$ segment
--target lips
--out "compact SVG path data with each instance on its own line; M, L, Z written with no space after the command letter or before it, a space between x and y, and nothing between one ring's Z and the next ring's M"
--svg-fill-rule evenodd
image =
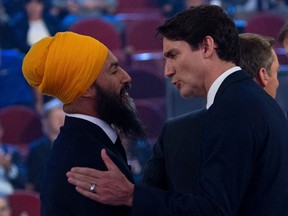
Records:
M127 84L125 85L124 85L120 92L121 97L125 97L124 96L126 97L129 96L128 91L131 87L131 86Z
M173 86L174 84L176 88L179 89L181 88L181 84L180 81L175 81L177 82L173 82Z

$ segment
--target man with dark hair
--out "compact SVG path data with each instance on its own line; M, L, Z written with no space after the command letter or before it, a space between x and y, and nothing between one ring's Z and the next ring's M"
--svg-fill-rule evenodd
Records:
M203 131L200 138L199 155L196 166L191 172L196 175L194 185L193 192L184 195L180 193L163 191L156 188L138 185L129 182L114 164L102 149L101 155L109 171L102 171L86 168L75 167L67 173L68 181L76 186L76 190L85 196L102 203L113 205L123 205L132 206L132 215L193 215L200 216L204 215L271 216L288 214L287 200L288 196L288 144L288 125L284 115L276 101L271 97L249 76L236 65L240 57L240 44L238 32L234 23L219 6L203 5L198 7L194 7L168 20L158 28L158 33L163 36L163 52L166 60L165 69L165 76L169 77L184 99L199 96L207 98L207 110L203 119ZM92 182L96 187L93 192L89 191L89 186ZM175 169L181 159L175 157ZM184 166L185 172L190 173L189 167Z

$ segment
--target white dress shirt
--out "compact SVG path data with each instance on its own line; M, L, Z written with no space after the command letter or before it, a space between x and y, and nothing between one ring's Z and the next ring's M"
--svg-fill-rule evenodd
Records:
M241 70L242 69L238 66L236 66L229 69L222 74L214 81L209 89L207 96L207 101L206 108L209 109L209 107L213 104L215 96L220 86L225 79L226 78L231 74L237 71Z
M115 143L117 138L117 133L114 128L101 119L86 115L80 114L65 114L70 117L78 118L89 121L89 122L93 123L102 128L102 129L107 135L113 143Z

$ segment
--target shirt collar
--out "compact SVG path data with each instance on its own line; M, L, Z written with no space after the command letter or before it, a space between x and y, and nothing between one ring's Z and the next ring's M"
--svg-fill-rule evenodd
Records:
M241 70L242 69L238 66L236 66L229 69L223 73L214 81L209 89L207 96L207 101L206 108L209 109L209 107L213 104L215 97L216 94L220 86L225 79L226 78L231 74L237 71Z
M115 143L117 138L117 133L113 127L108 124L104 121L98 118L86 115L80 114L66 114L66 116L77 118L89 121L90 122L97 125L98 126L103 130L113 143Z

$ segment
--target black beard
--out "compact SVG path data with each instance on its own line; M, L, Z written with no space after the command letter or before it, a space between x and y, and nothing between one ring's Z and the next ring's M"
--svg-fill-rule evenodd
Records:
M98 109L99 117L103 120L109 124L114 126L121 133L128 137L133 138L144 138L147 134L146 128L142 122L139 117L133 101L130 97L125 94L130 87L129 85L125 85L121 90L120 95L116 96L112 96L105 93L99 85L95 84L96 89L98 98L96 106Z

